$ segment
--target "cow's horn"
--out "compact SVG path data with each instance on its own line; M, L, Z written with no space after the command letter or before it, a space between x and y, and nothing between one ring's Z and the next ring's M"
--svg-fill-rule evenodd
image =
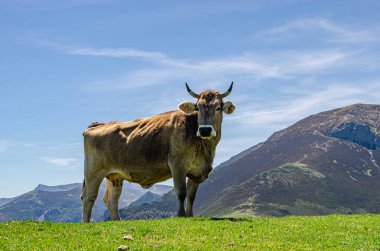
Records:
M225 98L226 97L231 93L233 86L233 82L232 82L229 88L225 93L221 94L221 98Z
M193 97L197 99L199 99L200 96L192 91L189 87L187 83L184 84L186 84L186 88L189 94Z

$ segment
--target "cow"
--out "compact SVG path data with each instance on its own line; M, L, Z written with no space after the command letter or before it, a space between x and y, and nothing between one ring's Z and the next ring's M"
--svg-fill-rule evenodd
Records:
M232 92L233 81L228 90L222 94L217 91L207 90L198 94L193 92L186 82L186 88L189 94L196 99L196 103L187 101L183 102L178 106L179 110L164 113L148 117L126 122L92 123L84 132L84 178L81 197L82 201L82 222L90 222L92 209L97 196L100 184L106 177L106 189L103 199L109 211L112 220L120 220L118 209L118 201L120 197L124 180L139 184L144 188L148 188L158 182L173 178L174 188L177 199L177 216L193 217L193 204L199 184L203 182L211 171L217 145L221 137L221 129L223 114L231 114L236 108L233 103L222 101Z

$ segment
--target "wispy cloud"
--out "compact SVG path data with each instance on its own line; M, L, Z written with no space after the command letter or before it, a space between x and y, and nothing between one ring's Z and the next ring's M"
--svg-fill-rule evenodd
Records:
M317 90L312 86L306 87L302 90L292 91L290 96L284 95L279 102L275 102L268 100L264 106L260 103L247 103L243 106L238 107L238 109L233 115L233 121L228 123L230 127L225 133L230 133L229 137L223 137L221 142L217 149L217 157L214 164L219 164L235 154L254 145L261 141L265 141L264 135L268 136L276 131L284 129L289 126L306 117L317 113L342 107L358 103L376 104L380 98L380 79L375 81L359 82L330 83L326 86ZM226 118L226 123L229 119L230 118ZM231 134L232 129L235 133Z
M22 148L26 148L33 147L32 143L28 142L20 142L13 140L0 140L0 153L2 152L6 152L8 150L12 147L13 148L18 148L18 149Z
M236 118L243 124L256 127L269 127L280 129L295 121L313 113L359 102L369 102L374 99L373 94L379 86L375 83L372 96L368 96L368 87L365 91L351 83L336 84L332 82L339 73L345 74L352 71L358 72L376 69L379 64L369 58L367 52L356 48L333 48L293 49L288 48L277 51L264 53L257 51L246 52L239 55L232 55L225 57L194 60L174 58L163 52L153 52L130 48L92 48L84 46L67 45L41 39L33 41L36 45L55 50L71 55L118 58L140 58L152 63L136 70L127 71L124 75L112 79L92 81L87 85L87 89L102 91L110 91L176 83L183 83L184 79L189 82L200 82L211 86L218 82L222 83L226 80L237 80L248 85L273 81L293 81L292 85L297 93L282 95L280 99L266 102L267 106L260 104L245 101ZM328 38L344 41L373 41L373 34L369 32L352 30L338 25L326 19L304 19L262 32L257 34L266 36L302 30L310 30L317 29L329 32L333 35ZM174 108L172 97L177 96L176 104L187 98L177 95L161 93L161 96L154 100L144 103L151 111L159 112ZM318 88L313 84L307 84L308 80L317 75ZM336 76L331 79L330 72ZM321 82L324 76L329 76ZM299 92L300 87L304 90Z
M126 57L130 57L145 58L153 60L162 60L166 58L166 55L162 53L158 52L149 52L135 49L127 48L115 48L117 49L109 48L100 48L102 49L86 48L66 47L65 50L67 54L87 56L113 57L118 58Z
M299 37L299 32L311 31L316 32L321 31L328 32L330 36L322 36L322 39L326 39L326 42L348 43L369 42L373 42L378 41L377 35L373 32L369 30L358 29L354 29L335 23L330 20L323 18L311 18L307 19L302 19L287 23L287 24L261 31L254 35L254 38L262 38L269 37L282 34L292 33Z
M249 109L243 109L236 115L238 122L254 127L266 127L270 126L276 129L280 129L293 123L300 119L312 114L349 105L356 103L377 103L380 98L380 94L378 91L380 88L380 80L363 83L349 83L331 84L319 91L312 91L311 94L301 94L297 97L292 96L291 98L282 100L282 104L276 107L272 104L270 108L265 109L254 109L255 104L252 104ZM361 87L366 85L366 88ZM309 91L309 89L303 91Z
M29 33L23 38L23 42L32 44L38 47L54 50L58 51L65 54L73 55L86 56L101 57L124 58L128 57L143 58L148 59L154 61L163 61L168 58L164 53L158 52L153 52L140 50L132 48L94 48L68 44L58 41L51 40L42 38L37 34L33 33Z
M358 68L358 62L374 66L372 60L358 60L363 52L356 48L323 48L317 47L310 49L294 49L288 48L271 52L250 51L235 55L223 56L215 58L206 58L197 60L185 58L175 58L164 52L143 50L134 48L100 48L71 44L47 39L35 34L28 34L25 39L27 43L69 55L92 57L105 57L119 59L137 59L144 60L144 66L133 70L129 70L113 78L89 80L85 89L95 91L106 91L125 90L156 85L164 85L170 83L182 83L184 79L190 82L214 83L218 81L237 80L248 82L259 82L256 80L273 79L294 79L304 76L329 72L336 72L340 69L348 70L349 66L354 62L354 68ZM325 19L309 19L298 21L260 33L263 35L267 35L291 31L295 29L311 29L316 27L334 32L342 37L344 33L346 37L359 35L353 31L346 30Z
M65 158L47 157L42 157L41 159L46 162L50 164L52 164L61 167L69 167L73 165L73 163L77 162L78 160L74 158Z
M67 169L76 169L81 167L83 162L83 144L78 142L78 143L61 142L53 143L48 143L44 142L46 143L41 143L35 148L36 154L40 154L44 157L39 158L43 161L50 164ZM45 154L49 156L43 156L42 154ZM58 155L65 155L62 157Z
M303 73L309 71L314 71L331 67L332 66L336 66L340 63L344 63L344 59L346 59L351 55L341 51L325 51L321 52L297 55L295 52L295 58L294 62L290 67L291 74L295 74L295 73L299 72Z
M206 83L222 82L226 79L232 80L241 79L245 79L250 81L266 79L289 79L308 74L315 74L324 71L332 71L344 66L351 62L350 58L355 56L354 51L349 53L338 50L321 50L319 51L289 51L265 55L259 53L255 53L226 57L228 58L211 59L189 62L174 59L167 56L163 59L159 61L155 61L156 65L154 66L127 72L124 76L111 79L94 81L89 84L88 89L101 91L110 90L129 89L171 83L185 80Z

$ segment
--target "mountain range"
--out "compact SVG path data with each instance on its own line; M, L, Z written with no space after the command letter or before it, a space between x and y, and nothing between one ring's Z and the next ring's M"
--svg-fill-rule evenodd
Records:
M4 199L0 199L0 221L23 220L28 219L52 221L53 222L77 222L81 221L81 202L80 197L82 184L77 183L55 186L38 185L34 190L14 198ZM160 196L170 191L173 187L164 185L157 185L153 186L149 189L144 189L135 184L125 182L123 186L123 191L120 200L120 207L125 207L142 196L147 192L151 192L155 195ZM102 220L106 207L102 200L105 189L104 181L99 190L99 194L93 209L93 219L98 220Z
M231 158L214 169L207 180L201 184L194 205L195 215L223 217L250 216L320 215L327 214L380 213L380 105L355 104L350 106L319 113L308 117L283 130L276 132L264 142L255 145ZM0 199L0 220L17 220L29 218L54 221L79 221L81 216L81 203L79 199L81 184L70 184L70 185L51 187L40 185L32 191L12 199ZM150 193L136 185L125 182L120 209L121 219L142 219L171 217L175 215L176 207L176 199L171 187L157 185L151 188ZM99 197L94 208L94 218L99 220L108 219L103 202ZM104 185L99 194L103 195ZM160 197L153 194L165 195ZM130 204L135 199L136 203Z
M285 129L275 133L264 142L256 145L233 157L216 168L205 182L201 184L194 205L196 215L209 216L268 216L342 214L361 213L380 213L380 105L355 104L345 107L324 112L310 116ZM165 198L165 202L154 202L150 204L141 205L133 209L141 214L145 211L155 211L152 217L174 214L176 198L171 199ZM124 218L134 218L123 214ZM172 204L167 203L172 200Z

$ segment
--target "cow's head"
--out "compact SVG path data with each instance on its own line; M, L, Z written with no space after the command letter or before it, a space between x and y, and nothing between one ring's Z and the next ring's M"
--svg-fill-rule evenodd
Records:
M211 139L217 136L217 130L221 130L221 125L223 116L222 113L230 114L236 109L235 105L230 102L224 102L223 98L227 97L231 92L233 87L233 81L228 90L222 94L216 91L204 91L199 94L194 93L189 87L186 82L186 87L189 94L193 97L197 99L197 102L195 103L187 101L183 102L179 105L179 109L185 113L189 113L198 112L198 126L197 135L203 139Z

